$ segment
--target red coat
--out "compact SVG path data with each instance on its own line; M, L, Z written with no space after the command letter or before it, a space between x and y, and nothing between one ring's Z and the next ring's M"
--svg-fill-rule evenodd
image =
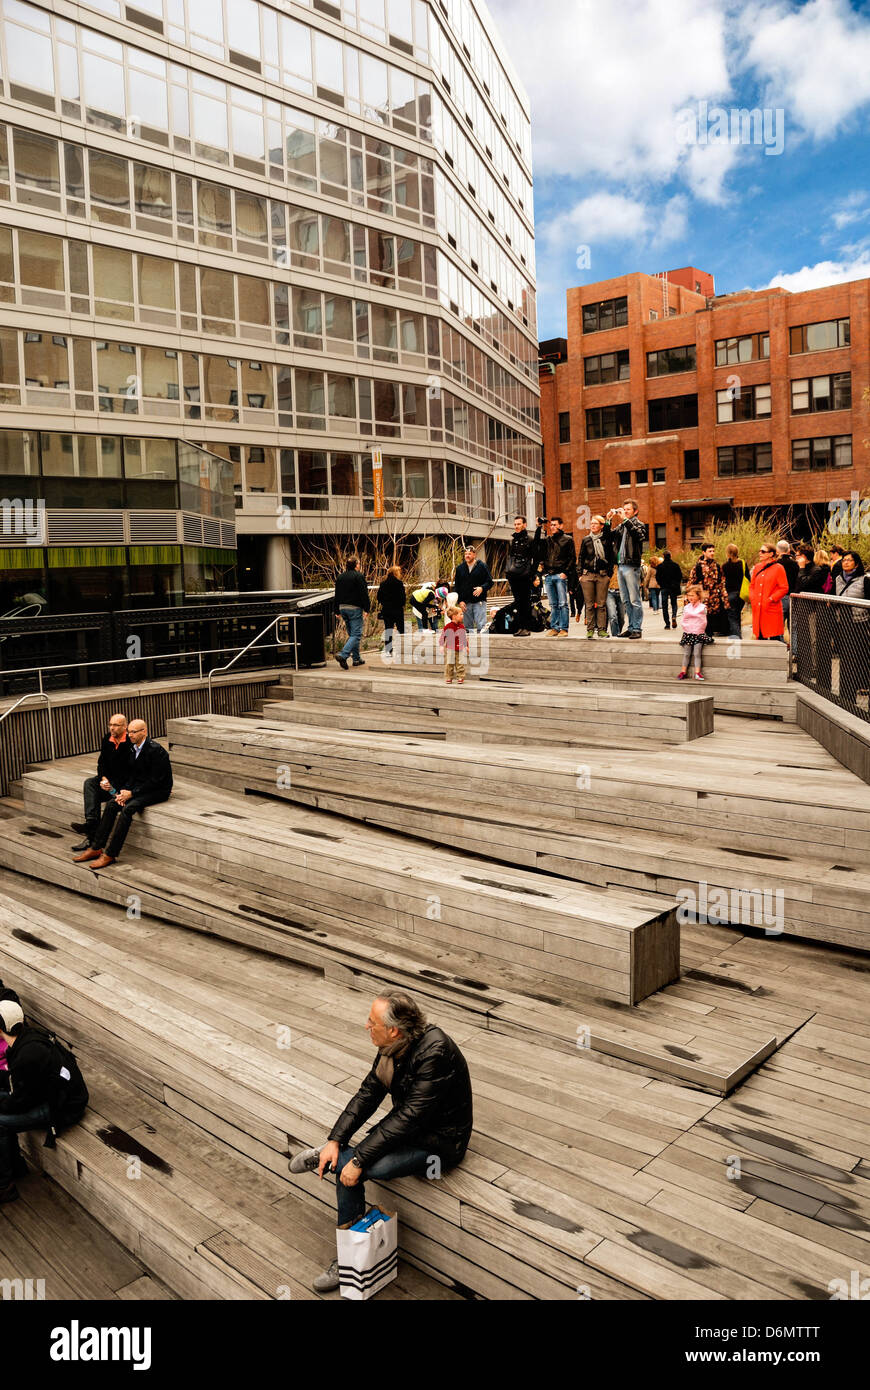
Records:
M784 619L781 601L789 591L787 577L784 569L777 560L756 563L751 572L750 591L753 631L755 638L769 638L783 635Z

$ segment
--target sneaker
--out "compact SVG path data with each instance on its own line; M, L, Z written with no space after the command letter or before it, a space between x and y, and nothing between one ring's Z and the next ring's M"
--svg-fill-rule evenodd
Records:
M338 1259L334 1259L326 1270L313 1281L312 1288L315 1292L322 1293L332 1292L340 1287Z
M530 630L526 629L518 629L514 634L514 636L519 637L523 637L531 635Z
M605 629L600 629L596 632L599 639L609 639L611 635L609 631Z
M559 630L552 628L548 628L546 634L548 636L555 636L559 635Z
M557 630L555 634L558 637L566 637L569 635L567 630Z
M704 681L705 677L700 671L696 671L693 678L697 681Z
M351 663L355 667L364 666L366 663L362 660L356 660Z
M298 1153L291 1159L288 1166L291 1173L297 1174L309 1172L316 1172L319 1166L320 1154L320 1148L309 1148Z
M629 639L634 640L640 640L642 637L642 633L638 631L629 631L626 635Z
M679 680L685 680L687 677L687 670L682 670L678 673L677 678Z
M590 629L587 633L587 640L595 640L595 631Z
M343 670L348 670L348 663L346 658L340 655L336 655L336 659L338 663Z
M76 853L82 852L93 847L91 839L86 836L83 841L72 848L71 852Z

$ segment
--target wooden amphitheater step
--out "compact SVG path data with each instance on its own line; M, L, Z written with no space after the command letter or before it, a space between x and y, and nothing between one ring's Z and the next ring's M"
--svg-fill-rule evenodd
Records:
M400 1210L400 1253L415 1264L403 1296L569 1299L825 1299L844 1268L870 1274L863 1228L870 1216L870 1184L863 1159L870 1123L866 1081L868 985L846 953L783 942L773 962L763 941L735 937L717 958L722 975L757 968L766 1008L798 1007L811 992L815 1015L729 1099L716 1101L684 1086L617 1069L587 1051L554 1052L542 1039L498 1036L469 1019L448 1025L469 1061L475 1094L475 1130L465 1162L439 1182L408 1179L368 1194ZM31 987L45 999L48 1020L80 1029L80 1049L108 1079L94 1090L102 1118L143 1145L184 1180L185 1197L209 1218L201 1191L234 1210L233 1235L243 1244L254 1224L270 1238L257 1269L269 1278L274 1238L293 1245L300 1258L324 1259L313 1203L320 1204L326 1241L334 1217L330 1185L286 1174L286 1152L323 1136L322 1099L333 1116L371 1063L371 1048L362 1028L368 1001L282 961L264 962L253 952L62 892L0 870L0 891L21 898L27 941L0 907L0 967L10 979L15 969L29 1008ZM709 983L685 980L684 1008L700 1013L709 997ZM259 1201L266 1182L291 1184L269 1203L270 1217ZM181 1145L174 1121L191 1123L198 1143ZM277 1024L292 1034L289 1051L275 1049ZM421 1281L435 1272L444 1283L433 1294ZM729 1176L732 1155L741 1155L742 1175Z
M677 687L676 676L680 665L679 640L675 633L673 643L642 639L635 641L615 639L591 642L580 639L558 640L539 634L525 639L486 635L472 642L466 688L476 683L554 683L575 688L589 682L599 688L628 689L635 692L670 693ZM789 681L787 651L781 643L717 638L704 654L705 694L713 698L715 711L795 723L798 685ZM436 673L443 675L441 658L431 634L411 634L392 661L386 661L382 653L366 652L365 678L430 678ZM291 683L292 673L281 674L280 685ZM348 682L358 679L362 672L347 672ZM331 661L326 666L330 675L339 669Z
M818 751L809 736L789 737L783 745L763 735L760 747L745 743L742 758L730 740L720 745L715 734L680 747L628 753L590 741L574 746L569 756L560 750L443 743L400 735L359 734L263 721L258 725L217 715L170 721L167 737L178 773L231 789L255 791L326 809L338 810L395 828L404 827L406 814L429 808L454 817L459 835L465 818L476 825L485 852L493 857L493 826L518 824L530 831L591 832L596 826L659 830L694 841L700 836L743 845L750 839L752 853L825 855L844 865L864 868L870 843L870 790L825 754L819 772L789 759Z
M550 685L497 686L493 683L446 687L443 679L431 678L411 683L401 679L355 677L350 682L340 670L334 672L294 673L291 702L262 702L264 719L326 726L336 729L381 732L404 732L455 740L571 745L591 737L626 746L643 746L649 741L680 744L713 732L713 697L690 692L649 694L643 701L624 691Z
M174 1298L174 1294L95 1217L51 1177L34 1164L31 1174L18 1182L19 1200L0 1209L0 1282L4 1299L43 1299L47 1301L160 1301ZM38 1166L42 1149L39 1143L35 1147Z
M288 804L253 801L178 783L172 801L188 807L186 817L173 821L171 833L164 835L150 811L142 824L143 840L151 818L151 852L138 848L107 872L94 874L73 863L61 827L68 823L79 794L78 777L63 770L52 785L34 778L34 803L44 819L26 818L0 838L0 858L22 873L126 908L131 902L162 918L321 969L327 976L359 989L380 989L385 983L410 989L453 1017L460 1011L478 1016L491 1031L543 1037L549 1046L573 1051L583 1028L589 1047L619 1064L682 1079L716 1093L727 1093L805 1019L805 1014L771 1012L756 1000L757 982L749 978L736 983L711 969L706 973L708 996L701 1017L675 1003L677 985L633 1007L605 999L598 990L562 987L558 992L529 977L529 973L456 947L449 927L440 922L428 947L409 935L404 917L394 925L390 913L376 911L365 921L358 896L336 899L334 888L312 894L305 884L295 891L288 878L264 873L258 856L249 854L224 865L225 877L197 845L228 823L255 846L263 837L277 845L283 830L294 825L310 839L323 835L342 846L344 863L378 861L397 841L380 831L354 826ZM698 927L688 931L690 965L707 964L711 943L733 942L733 934ZM494 866L479 860L480 872L491 879Z
M45 1159L51 1173L69 1187L79 1181L117 1222L138 1231L142 1259L186 1297L257 1298L312 1298L307 1281L330 1257L327 1233L315 1248L303 1242L308 1214L291 1219L300 1191L330 1207L329 1185L289 1176L287 1154L322 1139L371 1063L361 997L284 965L281 994L274 990L275 972L227 980L219 987L203 983L203 971L168 966L173 949L138 954L137 944L151 940L151 923L144 917L125 933L123 914L115 915L123 946L49 914L1 897L0 963L33 1013L72 1041L95 1080L94 1106ZM474 1140L462 1165L435 1181L408 1178L366 1186L369 1198L399 1212L402 1254L460 1289L491 1299L573 1299L582 1281L600 1297L632 1297L627 1287L583 1262L603 1238L594 1228L559 1219L537 1200L536 1183L521 1200L499 1180L510 1176L510 1165L489 1159ZM653 1114L641 1095L648 1083L576 1054L570 1058L503 1038L496 1048L471 1025L454 1032L468 1055L479 1088L475 1123L483 1148L497 1135L531 1157L550 1155L557 1181L563 1166L597 1191L619 1193L641 1205L662 1186L635 1171L650 1155L642 1133L601 1122L620 1097L640 1116ZM697 1118L714 1102L678 1087L664 1088L679 1116ZM548 1085L513 1096L512 1081L549 1072ZM597 1084L607 1088L607 1100L586 1108L580 1098ZM237 1169L244 1155L261 1169L256 1179ZM191 1127L211 1134L216 1143L193 1145ZM197 955L207 961L213 943L197 937ZM146 1108L128 1093L131 1084L154 1102ZM139 1177L132 1181L130 1160L139 1158ZM228 1171L227 1152L236 1155L236 1173ZM275 1046L286 1033L291 1046Z
M352 834L335 828L329 833L258 819L244 806L230 808L173 797L167 804L152 808L135 828L135 842L176 863L193 865L255 889L264 887L297 912L312 903L332 921L350 920L372 928L391 927L399 950L404 939L418 952L446 946L473 953L478 976L487 982L492 966L515 972L519 994L524 976L530 989L559 996L567 987L579 986L632 1005L674 979L679 974L679 939L674 906L659 898L651 902L632 890L600 891L552 876L545 881L522 870L502 869L493 874L485 864L456 852L382 839L374 846L361 847ZM53 796L53 772L26 775L27 807L45 815L43 799ZM68 823L81 790L72 783L65 810ZM8 855L12 837L6 833L2 853Z

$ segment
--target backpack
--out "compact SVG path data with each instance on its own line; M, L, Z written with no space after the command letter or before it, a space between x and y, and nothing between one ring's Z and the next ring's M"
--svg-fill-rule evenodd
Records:
M53 1033L43 1029L37 1029L51 1047L49 1074L54 1080L48 1099L51 1118L43 1147L55 1148L57 1134L60 1130L78 1122L89 1102L89 1094L77 1061L70 1047L60 1042Z

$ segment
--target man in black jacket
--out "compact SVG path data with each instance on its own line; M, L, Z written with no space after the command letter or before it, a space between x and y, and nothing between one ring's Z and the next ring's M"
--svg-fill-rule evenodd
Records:
M507 579L514 599L516 616L514 636L528 636L535 625L531 610L532 593L535 588L540 589L540 579L537 573L539 560L539 546L535 539L529 534L525 517L518 514L514 520L514 534L509 542L506 572Z
M127 717L119 712L110 717L108 734L103 738L99 754L96 775L86 779L83 785L84 821L71 823L71 829L84 836L83 842L74 847L76 851L84 851L92 846L102 812L102 803L108 801L126 781L132 752L132 745L127 735Z
M365 1214L364 1176L382 1180L423 1173L432 1178L457 1165L465 1155L473 1125L472 1093L467 1064L457 1045L438 1027L428 1023L413 998L401 992L390 992L374 999L366 1026L378 1053L370 1072L333 1127L326 1145L297 1153L289 1165L291 1173L316 1172L321 1179L329 1166L335 1171L339 1226L352 1225ZM349 1144L354 1133L371 1117L389 1092L393 1109L355 1147ZM337 1259L312 1285L317 1292L329 1292L340 1285Z
M493 584L493 578L484 560L478 558L474 546L468 546L464 553L464 560L456 567L453 584L459 605L463 608L464 624L467 631L484 632L486 625L486 602L488 593Z
M348 633L347 642L336 658L342 669L348 670L348 657L352 660L353 667L365 665L360 655L360 647L365 613L370 611L370 601L368 589L364 576L359 572L357 559L351 555L347 561L345 570L338 578L335 585L335 604L345 623Z
M132 746L132 755L125 786L107 803L94 838L92 847L74 856L75 862L87 862L91 870L103 869L115 861L119 856L131 824L133 815L142 811L148 806L168 800L174 782L168 753L158 742L148 736L147 726L143 720L133 720L127 729Z
M662 597L662 605L664 617L664 625L666 629L677 626L677 599L680 593L683 577L681 569L672 559L670 551L665 551L661 561L656 570L656 577Z
M0 1204L13 1201L19 1196L14 1181L28 1171L19 1151L17 1134L31 1130L45 1130L53 1144L54 1136L80 1119L88 1103L88 1092L75 1059L44 1031L26 1023L20 1004L8 998L0 1000L0 1037L7 1045L10 1091L0 1095Z
M573 538L564 531L561 516L550 517L549 532L543 547L544 580L550 608L550 627L547 635L568 636L570 614L568 596L568 583L576 581L576 552Z

